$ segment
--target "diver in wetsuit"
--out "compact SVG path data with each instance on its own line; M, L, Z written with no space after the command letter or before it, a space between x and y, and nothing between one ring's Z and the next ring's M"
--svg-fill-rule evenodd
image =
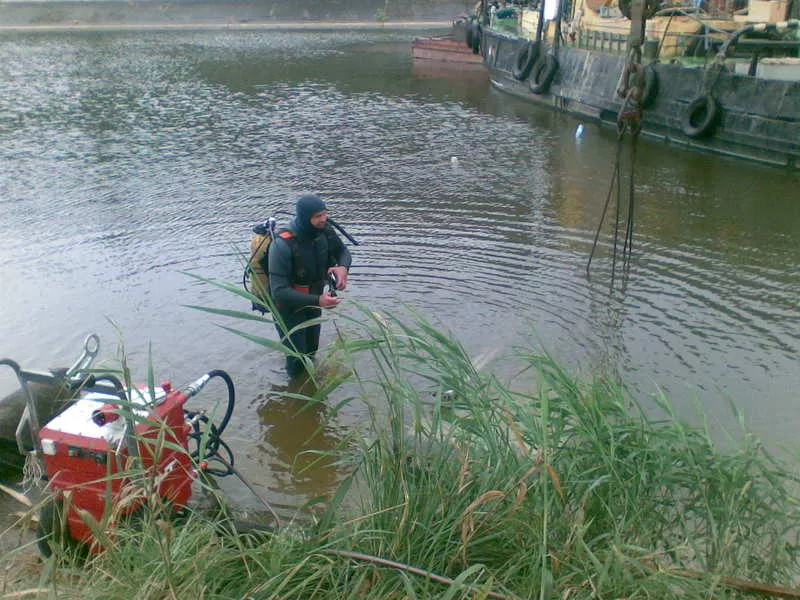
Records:
M286 228L278 232L267 255L270 292L281 318L274 321L283 345L313 359L318 348L321 328L320 323L304 327L286 337L286 332L321 315L321 308L335 308L342 300L324 289L328 272L335 276L337 290L345 290L352 258L349 251L328 222L328 212L325 203L315 194L305 194L297 200L295 217ZM286 355L286 372L293 379L304 372L304 362L301 356Z

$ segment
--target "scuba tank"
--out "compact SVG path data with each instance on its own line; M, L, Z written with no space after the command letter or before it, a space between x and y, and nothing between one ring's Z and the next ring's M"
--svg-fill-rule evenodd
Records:
M274 239L277 220L273 215L265 221L254 226L250 247L250 257L244 270L242 282L244 289L263 301L252 303L252 309L264 314L269 312L269 304L267 300L269 293L269 286L268 273L264 269L262 265L267 254L269 247Z
M276 216L270 216L265 222L256 224L252 229L253 233L250 246L250 257L244 269L242 283L245 290L258 298L261 302L252 301L252 310L265 314L270 311L270 296L269 275L262 265L266 263L266 258L270 245L275 240L277 221ZM328 223L341 233L348 241L357 246L359 242L329 216ZM330 288L335 291L335 279ZM278 215L284 211L278 211Z

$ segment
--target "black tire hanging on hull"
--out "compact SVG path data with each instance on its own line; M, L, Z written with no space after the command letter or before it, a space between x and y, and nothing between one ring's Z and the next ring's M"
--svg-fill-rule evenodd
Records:
M558 69L558 63L556 57L550 54L545 55L540 55L533 67L530 76L530 90L535 94L542 94L548 91L555 75Z
M641 96L641 106L645 109L654 103L659 91L659 81L657 73L652 65L648 65L645 69L644 85Z
M622 76L625 80L621 88L617 90L617 95L622 98L627 98L629 93L634 90L638 93L633 94L633 99L638 102L642 108L648 107L654 102L659 90L659 83L658 76L652 64L645 66L635 63L630 63L626 65Z
M474 54L479 54L481 49L482 43L482 28L480 24L474 21L471 28L470 42L470 46Z
M528 77L540 54L540 43L535 41L525 43L517 53L514 69L511 71L514 78L520 81L524 81Z
M710 94L706 94L698 97L690 103L684 115L682 126L682 131L686 136L697 139L709 136L715 128L719 117L719 105L715 98Z

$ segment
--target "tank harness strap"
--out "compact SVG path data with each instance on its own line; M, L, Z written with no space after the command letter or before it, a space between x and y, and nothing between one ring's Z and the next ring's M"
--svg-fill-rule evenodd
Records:
M292 251L294 268L296 274L300 280L307 279L307 273L301 257L297 238L293 232L287 229L282 231L277 235L287 241ZM311 284L304 285L292 283L291 287L297 291L307 294L311 294Z

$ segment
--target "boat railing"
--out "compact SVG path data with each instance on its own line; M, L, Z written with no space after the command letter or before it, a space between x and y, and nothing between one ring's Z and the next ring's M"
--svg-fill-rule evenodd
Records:
M716 53L719 47L724 43L725 39L730 32L716 31L703 25L700 33L675 33L665 34L659 43L658 51L656 56L662 56L662 52L668 38L674 39L674 47L673 56L680 56L694 58L706 58L713 57Z
M706 18L708 14L700 9L671 8L660 11L655 16L670 16L660 39L655 53L650 53L653 59L662 56L667 40L671 38L674 42L672 55L686 57L708 59L713 57L716 62L723 62L732 55L734 49L739 50L740 55L751 60L749 71L751 75L755 74L757 63L760 58L773 56L777 53L800 57L800 41L788 39L745 38L748 33L769 33L778 34L790 29L798 29L798 19L776 23L761 23L749 24L736 30L717 26ZM683 16L694 20L700 28L699 33L669 32L672 16Z
M800 29L800 20L796 19L774 23L756 24L749 24L731 33L729 37L720 48L719 53L719 57L724 60L729 54L731 47L745 45L749 42L761 42L756 45L764 45L765 41L767 46L777 47L800 48L800 42L797 40L790 40L783 42L780 40L742 40L741 38L748 33L761 32L759 33L767 32L777 34L781 34L787 31Z
M580 32L578 39L578 47L595 50L618 53L622 54L626 52L629 41L629 35L597 30L586 29Z
M675 6L660 10L654 16L669 17L666 25L656 48L650 48L649 57L653 59L661 55L667 40L674 41L672 45L680 50L680 54L697 52L701 49L705 52L716 48L730 34L732 30L719 28L708 22L709 16L701 7L679 7ZM628 33L619 33L601 30L586 29L581 31L577 43L578 47L622 54L627 52L630 37ZM670 33L670 27L673 17L685 17L696 22L698 27L702 28L702 33Z
M736 30L731 30L716 28L707 23L702 23L702 32L693 34L683 33L671 34L678 37L677 45L683 49L682 56L707 59L713 57L715 62L724 63L726 59L736 57L750 59L750 75L755 74L759 59L778 55L800 57L800 40L796 39L746 38L746 34L755 33L761 34L770 33L779 34L790 29L797 29L800 21L791 20L787 22L759 24L751 24Z
M730 35L731 30L717 27L709 20L709 14L700 7L682 7L678 6L663 9L655 13L654 17L668 17L667 21L657 47L654 58L662 56L667 40L671 38L674 42L674 55L692 56L697 57L706 55L713 50ZM701 33L670 33L673 17L683 17L695 22L700 29Z
M659 18L660 23L651 39L645 41L641 56L648 62L657 60L683 63L702 67L714 63L724 62L725 58L735 58L739 62L746 60L750 62L749 71L751 75L755 74L758 63L762 58L792 56L800 57L800 40L778 39L785 30L796 27L797 19L776 23L764 23L750 24L739 29L732 27L732 19L720 19L698 6L672 6L657 11L651 19ZM575 26L571 40L565 42L587 50L594 50L623 55L629 51L630 33L605 29ZM675 31L673 19L680 19L682 31ZM694 31L687 31L687 24L694 23ZM724 55L720 62L720 54Z
M724 40L718 37L713 37L714 31L706 30L701 33L670 33L665 31L659 40L652 40L645 42L644 55L646 59L653 60L662 55L665 47L672 48L674 54L686 56L702 56L708 53L714 54ZM580 32L577 42L577 47L592 50L596 50L619 54L626 54L629 46L630 35L598 30L587 29Z

